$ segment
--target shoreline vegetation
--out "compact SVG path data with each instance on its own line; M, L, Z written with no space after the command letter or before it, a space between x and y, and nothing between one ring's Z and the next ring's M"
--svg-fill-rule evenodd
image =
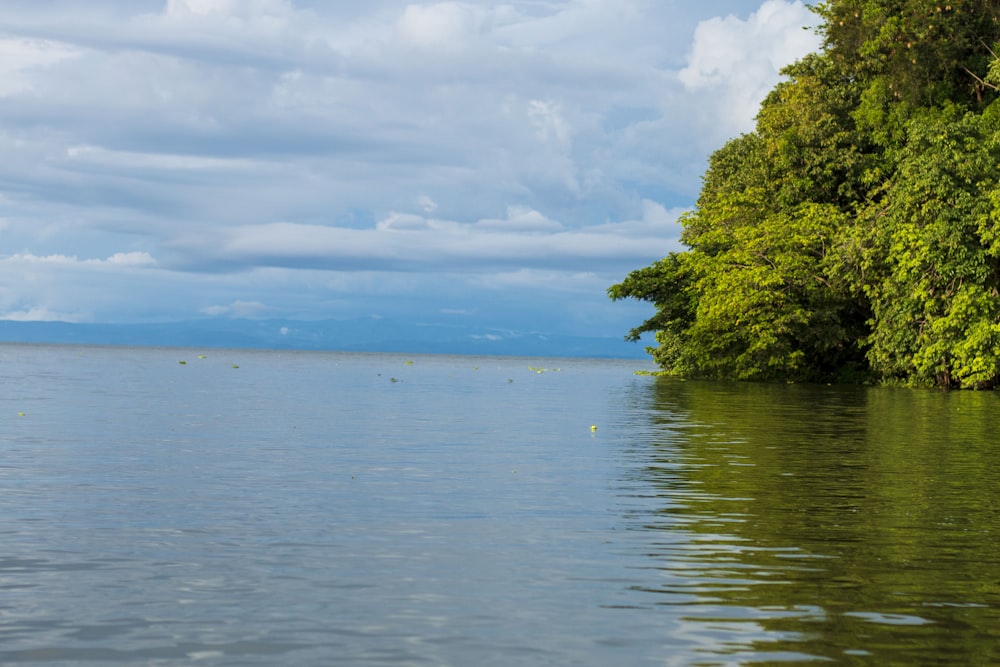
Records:
M1000 384L1000 0L830 0L811 7L821 20L822 49L784 69L785 79L763 100L754 131L731 140L712 155L695 208L682 217L684 249L636 271L607 290L611 300L634 299L654 303L657 312L625 337L636 342L643 333L655 332L656 345L646 348L665 374L718 379L894 384L984 389Z

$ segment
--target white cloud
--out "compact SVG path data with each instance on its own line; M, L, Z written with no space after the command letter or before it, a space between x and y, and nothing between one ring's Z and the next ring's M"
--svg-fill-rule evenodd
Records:
M527 113L536 130L536 134L541 141L552 142L562 147L568 147L571 139L571 129L561 113L560 105L553 101L529 100Z
M429 214L439 207L437 203L430 197L426 195L422 195L417 198L417 206L425 213Z
M642 202L643 221L654 226L658 226L675 224L679 214L668 212L664 206L652 200L644 199Z
M399 37L406 43L419 48L439 49L447 51L455 51L464 46L480 32L487 17L487 10L473 4L454 2L443 2L428 4L411 4L406 6L396 25Z
M297 11L292 3L285 0L167 0L163 13L157 19L171 21L182 21L186 23L220 31L236 26L245 29L250 26L263 27L272 30L285 27L287 23L294 21L301 12ZM153 18L147 15L146 20Z
M422 216L414 214L408 214L392 212L387 217L376 224L376 231L391 231L422 230L431 229L436 223L432 220Z
M486 230L532 232L552 232L564 230L564 226L558 222L550 219L541 213L529 207L523 206L508 206L506 218L502 219L489 218L480 220L474 223L475 228Z
M70 45L51 40L19 38L0 38L0 97L31 92L33 88L34 75L44 68L53 66L65 60L79 57L81 50Z
M23 252L0 258L0 319L28 321L61 321L80 322L94 320L97 313L108 315L116 309L129 309L132 303L144 303L149 297L148 288L160 281L168 282L169 274L157 268L155 259L147 253L139 251L115 253L106 258L79 258L74 255L57 254L41 255Z
M105 259L90 258L81 260L75 256L56 254L40 256L29 253L17 253L1 260L0 262L42 265L59 265L69 267L86 268L90 267L97 268L105 268L113 266L120 267L133 267L152 266L157 263L147 252L134 252L116 253Z
M194 14L198 15L215 14L229 14L241 4L233 0L167 0L166 9L167 15L181 15Z
M485 218L469 224L455 221L430 218L416 214L392 212L384 219L377 222L374 229L378 232L432 230L441 233L450 233L466 236L472 233L493 231L510 232L549 232L563 230L564 226L530 207L511 205L507 209L505 218Z
M541 269L619 271L628 266L650 263L675 247L679 229L668 221L669 215L661 206L647 201L643 220L570 229L527 207L509 206L506 219L486 219L471 223L394 213L367 230L286 222L228 227L223 229L188 233L172 242L173 265L205 271L243 270L256 266L354 271L367 270L440 273L481 273L521 266Z
M719 100L712 109L723 122L723 130L727 135L751 130L760 103L768 91L779 81L778 72L782 67L820 47L820 37L810 30L804 30L802 26L814 23L816 19L800 1L767 0L744 21L734 16L717 17L701 22L696 29L687 67L678 73L679 80L690 90L707 90Z
M247 301L237 300L227 305L220 305L208 306L201 308L201 313L212 316L227 316L236 319L252 319L262 317L269 309L262 303L255 301Z
M56 321L69 322L77 322L82 320L77 314L67 313L57 313L43 307L36 307L25 310L12 311L4 313L0 313L0 320L18 321L25 322L52 322Z
M92 165L128 169L144 169L168 171L245 171L262 165L246 159L234 159L205 156L147 152L117 151L94 146L71 146L66 151L67 157L71 160Z
M107 258L104 263L122 266L152 266L156 264L156 260L146 252L133 251L123 253L119 252Z

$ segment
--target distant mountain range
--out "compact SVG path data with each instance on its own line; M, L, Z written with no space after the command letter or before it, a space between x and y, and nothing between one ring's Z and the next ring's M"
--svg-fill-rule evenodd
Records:
M222 320L218 319L151 324L98 324L88 323L0 321L0 342L196 347L217 348L317 350L563 357L647 358L643 344L627 343L620 337L591 337L394 321L386 319L365 318L345 321Z

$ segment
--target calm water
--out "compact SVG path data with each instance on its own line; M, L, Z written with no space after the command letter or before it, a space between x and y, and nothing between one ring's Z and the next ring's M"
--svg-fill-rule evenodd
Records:
M633 375L642 362L29 346L0 346L0 664L107 665L686 665L789 664L1000 664L1000 398L998 394L682 382Z

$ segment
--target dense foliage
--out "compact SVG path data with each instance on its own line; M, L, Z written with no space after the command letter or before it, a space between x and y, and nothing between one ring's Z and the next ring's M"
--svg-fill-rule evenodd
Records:
M836 381L891 381L959 387L988 387L1000 382L1000 43L1000 0L953 0L950 5L924 0L830 0L812 8L823 20L824 49L785 69L786 79L763 101L754 132L733 139L711 157L696 208L682 220L684 250L634 272L608 290L612 299L634 298L654 303L656 314L630 332L630 339L655 331L654 359L668 372L687 376L765 380Z

